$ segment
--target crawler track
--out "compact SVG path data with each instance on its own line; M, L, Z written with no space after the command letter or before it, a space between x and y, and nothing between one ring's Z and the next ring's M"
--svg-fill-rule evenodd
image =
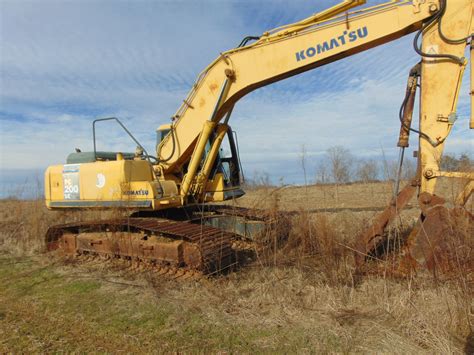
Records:
M116 219L74 223L53 226L49 228L46 234L46 240L49 250L60 249L69 255L86 254L92 254L111 257L118 257L151 265L156 265L157 269L164 268L192 270L206 274L221 271L229 268L235 262L235 256L232 248L233 234L210 226L156 218L123 218Z

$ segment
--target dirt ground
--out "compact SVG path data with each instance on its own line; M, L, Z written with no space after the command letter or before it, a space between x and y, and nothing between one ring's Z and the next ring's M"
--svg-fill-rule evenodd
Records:
M0 352L160 352L367 353L445 353L474 354L474 310L472 282L465 274L442 280L424 272L403 280L384 275L360 277L354 273L353 253L350 249L355 235L362 230L390 198L391 184L382 183L336 186L282 187L259 187L234 203L240 206L297 211L288 243L274 253L274 259L260 259L228 274L180 282L148 271L133 270L123 263L93 259L67 261L52 254L45 254L42 237L50 224L108 215L96 212L50 212L45 209L42 201L0 200L0 348ZM403 223L411 225L419 213L414 199L403 217ZM446 184L441 187L444 196L451 198L459 188Z

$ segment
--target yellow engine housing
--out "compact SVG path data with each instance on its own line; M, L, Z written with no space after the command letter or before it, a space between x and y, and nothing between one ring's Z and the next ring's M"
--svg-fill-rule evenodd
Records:
M155 181L152 166L147 160L114 160L112 161L100 161L85 163L50 166L45 173L45 191L46 205L49 209L66 208L88 208L133 207L143 209L159 209L182 204L176 184L172 181Z

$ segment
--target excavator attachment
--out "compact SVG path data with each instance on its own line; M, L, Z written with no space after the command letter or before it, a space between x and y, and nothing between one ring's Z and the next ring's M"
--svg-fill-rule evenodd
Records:
M362 273L383 272L388 272L395 276L408 276L423 270L428 270L438 277L461 273L469 279L474 279L474 216L462 206L458 205L452 208L448 208L444 199L438 196L423 192L418 198L418 203L422 212L416 224L408 235L397 229L392 229L391 234L388 230L392 223L400 218L399 214L415 194L417 188L415 183L408 184L383 212L378 215L371 226L357 237L355 258L358 271Z
M471 274L466 276L473 276L474 266L474 216L462 207L458 206L450 209L446 207L444 199L437 196L425 193L420 195L419 200L422 210L422 216L409 236L407 240L407 257L411 259L411 264L415 269L421 267L426 268L431 271L436 275L449 274L455 272L459 272Z
M397 198L391 201L388 207L375 218L371 226L358 235L356 239L355 248L356 251L355 256L356 267L361 271L365 266L367 261L371 259L379 259L380 254L385 254L385 252L388 248L388 236L386 230L390 223L399 216L399 211L405 207L415 194L417 188L415 182L410 183L398 194Z
M458 117L456 110L460 94L462 78L469 61L464 57L467 47L470 43L471 63L473 69L473 1L442 1L433 7L436 11L425 22L414 38L414 49L421 57L421 61L410 70L405 96L399 114L401 126L398 144L400 151L398 170L394 188L394 197L388 207L376 217L373 225L359 235L356 241L356 264L359 271L366 272L377 270L389 271L398 275L407 275L427 269L437 276L459 273L473 280L474 258L474 219L472 214L464 207L472 194L474 183L474 173L467 171L442 171L441 159L443 155L445 143ZM416 154L418 161L416 179L398 193L398 189L405 150L408 146L410 132L417 133L419 145ZM464 179L468 183L451 206L445 199L435 194L436 182L442 177L453 179ZM398 228L391 228L397 222L401 222L400 212L416 193L421 214L413 229L408 234ZM419 126L416 130L411 126L417 87L421 88L419 98ZM471 103L472 105L473 79L471 71ZM473 128L472 119L472 110L470 128ZM421 47L418 40L422 36Z

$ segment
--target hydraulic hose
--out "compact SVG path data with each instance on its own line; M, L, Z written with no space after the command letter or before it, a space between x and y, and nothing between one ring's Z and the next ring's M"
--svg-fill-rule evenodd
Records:
M445 37L442 33L441 26L441 19L445 12L446 8L447 0L441 0L441 7L427 22L423 24L421 29L417 32L414 38L413 45L414 49L416 53L423 57L428 58L449 59L461 65L465 64L464 63L464 59L450 54L432 54L423 52L420 47L418 43L419 41L419 37L423 34L425 30L437 21L438 21L438 30L440 34L440 37L448 43L452 43L448 41L456 41L453 43L460 43L465 39L461 39L460 42L455 42L459 40L450 40Z
M474 36L474 34L471 34L463 38L457 39L453 39L447 38L444 34L442 30L442 18L446 10L447 2L447 0L441 0L441 15L439 19L438 31L441 38L446 42L450 44L460 44L467 41L470 38Z
M168 161L174 156L176 144L175 137L174 129L172 125L171 126L170 132L172 139L172 150L169 156L165 159L157 159L157 162L166 162Z
M428 135L422 132L407 125L404 121L404 112L408 102L410 95L410 88L407 88L405 96L400 108L399 113L399 119L401 123L402 127L404 127L408 132L408 130L417 134L421 137L429 141L432 145L436 144ZM421 68L420 63L419 63L413 67L410 71L410 77L420 76L420 72Z
M259 40L260 38L261 37L253 36L248 36L244 38L238 46L238 48L245 46L249 41L254 40Z

